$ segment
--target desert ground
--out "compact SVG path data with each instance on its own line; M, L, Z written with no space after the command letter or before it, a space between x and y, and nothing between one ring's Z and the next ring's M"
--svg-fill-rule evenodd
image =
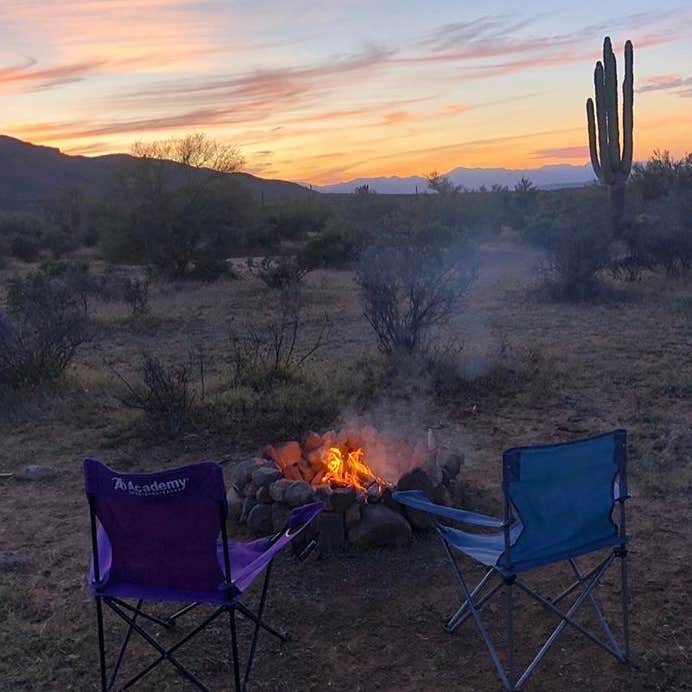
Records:
M477 386L456 402L442 404L420 374L374 377L381 367L372 332L363 315L351 272L315 271L306 276L304 293L308 309L307 333L319 330L324 312L329 316L329 338L309 367L328 386L371 386L365 397L344 399L333 427L354 419L416 436L432 427L440 441L464 450L463 501L468 508L500 514L500 452L510 446L571 440L623 426L629 431L632 499L628 503L630 533L632 664L624 667L576 633L567 630L526 687L530 690L679 690L692 689L690 603L692 539L689 493L692 476L692 285L648 274L597 304L569 305L547 301L533 292L537 255L507 243L483 247L480 277L446 334L461 341L468 368L482 377L504 342L517 352L539 354L538 367L511 387ZM274 296L253 278L207 284L152 286L150 314L134 321L124 306L95 303L93 311L100 337L81 350L65 381L48 394L27 394L4 401L0 421L0 472L8 475L36 462L57 468L56 478L25 482L9 475L0 479L0 690L97 690L98 668L95 609L84 581L90 556L88 511L83 491L81 459L93 456L120 470L155 470L203 459L219 459L228 468L275 438L270 429L262 437L192 431L174 440L145 435L137 414L119 403L121 384L112 371L130 377L139 354L148 349L183 359L192 346L204 348L209 388L222 385L228 329L250 321L262 325ZM450 636L441 627L460 599L438 538L432 534L418 534L409 547L355 551L297 562L288 553L276 562L267 619L291 631L286 645L261 636L250 690L493 690L501 688L479 636L469 621ZM211 689L232 689L227 630L219 623L180 655ZM553 625L553 617L520 598L518 663L527 661ZM187 690L187 682L163 664L140 687L153 690ZM569 577L566 571L542 570L528 579L548 592L559 592ZM618 581L613 570L599 592L606 611L617 615ZM151 651L133 639L129 670L151 659ZM121 626L108 618L109 652L114 653ZM490 621L500 623L500 601L488 610ZM161 642L176 639L175 632L161 635ZM248 595L249 603L259 597L256 586ZM191 613L178 630L196 619ZM473 576L481 571L465 562Z

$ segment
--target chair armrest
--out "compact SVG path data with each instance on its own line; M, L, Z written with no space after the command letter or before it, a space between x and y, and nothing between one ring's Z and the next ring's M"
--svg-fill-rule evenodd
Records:
M416 490L410 491L402 491L394 492L393 496L396 501L410 508L472 525L495 528L503 528L504 524L502 520L479 513L469 511L458 508L444 506L433 503L422 491Z

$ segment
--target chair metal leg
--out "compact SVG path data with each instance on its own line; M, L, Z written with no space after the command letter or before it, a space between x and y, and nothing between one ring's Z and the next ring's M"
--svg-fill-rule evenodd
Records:
M479 600L474 604L478 613L481 613L487 604L497 592L501 590L504 586L503 582L499 582ZM467 605L466 610L454 624L454 629L455 629L466 621L472 614ZM445 626L446 631L451 631L446 628Z
M127 647L133 630L134 625L139 614L143 599L139 599L133 616L123 641L114 667L109 681L108 688L109 690L113 688L115 681Z
M507 676L504 668L500 660L494 645L486 629L478 611L471 597L471 594L455 559L448 544L443 539L443 543L453 570L461 587L462 593L468 603L469 609L476 623L477 627L496 668L497 673L504 687L507 691L511 692L515 689L511 684Z
M235 616L235 609L231 606L228 610L229 614L229 620L231 636L231 640L234 675L234 688L237 692L241 692L240 669L237 635Z
M508 669L508 677L511 684L514 679L514 657L513 634L513 593L512 582L505 583L506 595L506 638Z
M283 642L288 641L289 637L287 633L282 632L275 629L263 621L254 613L242 603L237 603L234 608L246 618L257 624L268 633L271 634Z
M246 665L243 683L243 691L247 688L248 682L250 675L260 629L267 595L271 572L272 562L270 562L267 568L263 585L255 626L251 643L250 651Z
M102 602L100 597L96 597L97 622L99 649L99 655L101 686L102 692L107 692L108 689L106 677L105 646L104 638Z
M621 591L622 611L623 629L624 651L624 662L628 661L630 652L629 629L629 616L628 612L629 596L628 570L627 567L627 552L624 547L620 549L621 573Z
M612 632L592 591L590 591L588 597L590 601L599 622L613 650L622 655L620 648ZM587 589L588 585L588 581L581 576L574 559L570 559L569 563L576 577L583 589Z
M451 634L463 621L462 617L468 608L468 601L464 601L457 610L448 620L445 626L445 630ZM471 592L471 596L475 598L479 592L486 584L495 573L495 569L489 569L488 571L477 585Z

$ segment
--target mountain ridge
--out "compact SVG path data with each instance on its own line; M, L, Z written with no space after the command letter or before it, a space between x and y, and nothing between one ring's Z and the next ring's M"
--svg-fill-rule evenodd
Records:
M536 168L513 169L505 168L457 167L444 174L454 184L469 190L476 190L484 186L488 189L494 185L505 185L511 188L524 177L529 179L536 186L543 189L583 186L596 182L590 163L581 165L565 164L549 164ZM368 185L371 190L383 194L413 194L417 192L425 192L428 186L426 178L422 176L375 176L358 178L345 182L319 186L313 185L312 189L328 193L352 193L355 187Z
M66 189L78 187L95 194L104 194L125 165L136 160L129 154L110 154L92 157L65 154L56 148L30 143L0 134L0 211L22 211L37 207ZM280 180L265 179L246 173L238 172L229 174L240 182L250 192L260 198L272 199L307 195L311 192L301 184ZM183 165L170 162L172 168Z

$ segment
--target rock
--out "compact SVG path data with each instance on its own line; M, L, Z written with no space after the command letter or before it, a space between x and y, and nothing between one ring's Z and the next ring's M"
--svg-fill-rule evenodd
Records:
M252 474L257 467L254 460L249 460L240 462L231 469L231 479L233 484L239 492L242 492L243 488L250 482Z
M283 469L294 464L298 464L302 456L302 451L300 445L297 441L291 441L280 445L267 447L265 451L265 456L278 464L279 468Z
M434 503L446 506L450 506L453 504L451 495L447 485L441 484L434 489L432 499Z
M344 514L344 519L346 527L349 529L356 525L360 521L361 515L361 506L357 503L353 503L346 511Z
M362 547L395 545L400 546L407 544L412 539L412 532L410 524L400 513L386 506L382 503L364 505L361 510L361 520L349 530L348 535L349 542Z
M333 491L329 484L321 484L312 487L315 495L315 499L318 501L324 502L325 506L329 506L330 501Z
M331 511L338 512L345 512L351 504L355 503L356 497L356 490L352 487L348 487L346 488L334 488L333 487L328 506Z
M299 467L302 477L306 482L310 483L316 474L314 470L306 459L300 459Z
M271 505L272 519L272 531L276 533L284 529L291 512L291 509L287 504L277 502Z
M465 458L463 453L455 452L448 452L443 459L441 463L442 468L448 472L450 477L453 479L458 475L461 467L464 464Z
M229 518L234 521L239 521L241 516L244 500L239 494L234 487L230 487L227 493L228 513Z
M379 502L381 495L379 487L377 483L371 483L368 487L366 492L367 498L369 502Z
M246 497L255 497L257 490L257 485L251 480L243 489L240 493Z
M317 470L321 469L324 465L323 458L323 450L320 448L307 452L306 457L307 462L309 463L311 467Z
M270 485L269 490L271 499L275 502L282 502L284 498L287 488L291 485L292 481L284 478L280 478Z
M296 463L286 467L283 470L283 474L286 479L293 481L300 481L304 479L301 473L299 464Z
M403 476L402 476L397 485L397 489L402 491L413 490L421 490L428 498L432 499L434 488L431 478L425 470L419 467L413 469ZM434 527L434 521L428 513L404 507L404 514L415 530L427 530Z
M247 519L247 524L250 531L258 536L266 535L272 533L273 529L272 516L272 510L271 506L264 504L256 504L249 513Z
M280 471L272 466L265 466L256 469L252 474L252 482L259 488L267 488L274 482L283 476Z
M442 468L434 459L429 459L425 465L424 470L427 474L433 487L433 489L440 485L442 485L444 480Z
M58 471L53 467L45 465L32 464L25 467L22 470L17 476L18 479L23 480L32 481L49 480L54 478L58 475Z
M323 555L340 551L344 549L346 542L346 537L344 519L344 514L327 511L323 511L319 516L319 529L318 546L319 552Z
M312 502L314 498L314 494L312 489L308 483L304 481L295 481L288 486L285 492L284 498L284 502L290 506L295 507L301 506Z
M247 522L248 516L252 509L257 505L257 500L253 497L247 497L243 502L243 504L240 519L241 524Z
M426 471L420 467L416 467L402 476L397 485L397 490L403 491L412 490L421 490L427 497L431 498L434 486L430 477Z
M321 447L322 443L322 437L318 434L314 432L309 432L305 439L303 444L303 448L307 454L308 453Z
M272 499L269 490L266 486L263 486L258 488L255 496L258 502L264 504L272 504Z
M383 489L380 501L389 507L399 512L401 506L396 501L393 496L391 488L387 487Z

